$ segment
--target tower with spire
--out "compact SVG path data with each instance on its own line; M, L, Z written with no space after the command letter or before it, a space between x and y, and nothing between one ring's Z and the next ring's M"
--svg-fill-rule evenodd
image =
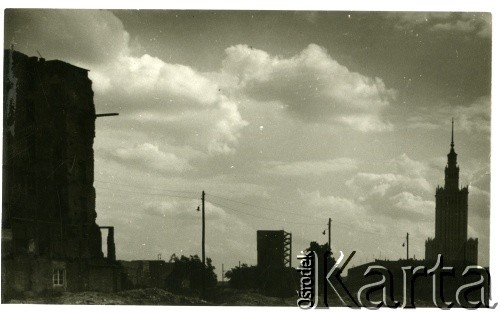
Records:
M454 121L452 118L452 125L450 151L447 156L447 164L445 168L445 182L444 187L439 186L436 188L435 223L435 238L426 240L426 249L425 254L426 260L435 262L438 254L443 255L444 263L465 264L477 264L478 248L478 239L468 239L467 231L468 225L468 187L459 187L459 173L460 169L457 163L457 155L454 149Z

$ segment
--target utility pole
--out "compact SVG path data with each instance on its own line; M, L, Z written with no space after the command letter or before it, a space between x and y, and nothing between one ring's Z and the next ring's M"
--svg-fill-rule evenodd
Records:
M407 255L407 261L409 258L409 233L407 233L406 238Z
M222 278L222 285L224 282L224 264L222 264L222 276L221 274Z
M332 252L331 245L331 223L332 219L330 218L329 217L328 228L328 246L330 253Z
M205 274L205 224L205 193L203 189L202 194L202 262L203 266L202 277L202 297L205 298L206 291Z

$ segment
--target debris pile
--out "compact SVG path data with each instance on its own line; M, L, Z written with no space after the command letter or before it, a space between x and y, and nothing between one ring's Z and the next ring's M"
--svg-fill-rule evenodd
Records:
M174 294L165 290L154 288L138 289L113 293L94 292L63 293L59 296L34 298L28 298L20 300L11 300L10 303L46 304L89 305L175 305L212 305L208 302L197 298Z

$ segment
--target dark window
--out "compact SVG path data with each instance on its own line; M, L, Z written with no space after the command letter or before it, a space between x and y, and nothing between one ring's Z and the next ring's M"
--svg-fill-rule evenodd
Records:
M64 286L65 280L65 273L66 273L64 269L54 269L53 272L53 286Z

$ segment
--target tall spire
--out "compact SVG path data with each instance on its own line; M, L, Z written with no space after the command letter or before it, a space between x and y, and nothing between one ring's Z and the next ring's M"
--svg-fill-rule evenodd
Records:
M452 125L451 142L451 146L450 151L448 155L448 160L447 165L445 169L445 189L458 189L459 175L459 168L457 165L457 155L454 149L454 120L452 117Z
M452 116L452 127L451 142L451 148L455 147L454 146L454 120Z

